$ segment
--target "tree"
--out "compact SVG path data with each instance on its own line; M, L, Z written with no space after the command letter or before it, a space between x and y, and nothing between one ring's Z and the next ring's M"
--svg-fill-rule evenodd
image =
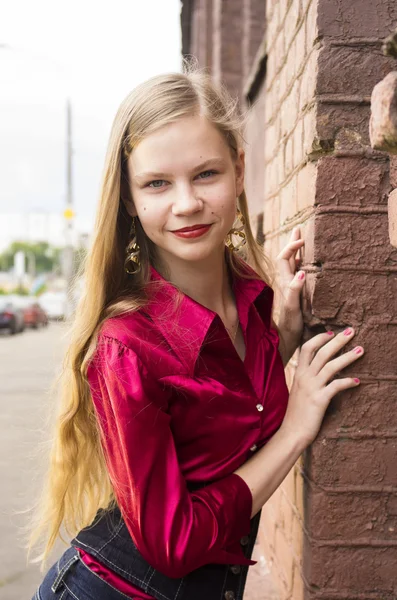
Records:
M32 243L20 241L17 241L12 243L4 252L0 254L0 270L7 271L13 267L14 263L14 256L16 252L21 251L25 252L26 270L28 266L29 255L33 254L35 261L35 268L36 274L46 273L51 272L58 268L60 264L60 258L61 248L52 246L47 242L38 242Z

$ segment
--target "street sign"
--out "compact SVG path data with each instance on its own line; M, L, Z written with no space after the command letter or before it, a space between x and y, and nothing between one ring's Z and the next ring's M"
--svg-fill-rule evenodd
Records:
M70 208L66 208L63 213L64 218L67 220L72 220L75 215L74 211Z

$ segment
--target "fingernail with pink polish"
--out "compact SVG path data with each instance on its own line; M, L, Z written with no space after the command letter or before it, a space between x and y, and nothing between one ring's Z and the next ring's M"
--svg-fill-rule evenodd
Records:
M305 274L303 271L299 273L298 278L299 280L303 280L305 276Z

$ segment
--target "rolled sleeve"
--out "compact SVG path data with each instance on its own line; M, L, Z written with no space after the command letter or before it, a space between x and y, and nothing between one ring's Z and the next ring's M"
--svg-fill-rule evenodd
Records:
M249 565L256 563L245 557L239 543L241 537L249 534L252 496L248 486L241 477L233 473L194 492L189 492L178 461L177 450L170 425L171 417L167 411L170 393L147 370L133 350L117 341L109 338L98 344L96 355L88 370L88 379L101 434L101 440L108 469L118 503L131 537L145 560L159 571L170 577L182 577L207 563L235 563Z

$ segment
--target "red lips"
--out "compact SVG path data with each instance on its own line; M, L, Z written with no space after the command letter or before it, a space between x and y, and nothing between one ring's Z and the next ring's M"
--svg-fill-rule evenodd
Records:
M182 228L177 230L173 230L173 232L181 232L194 231L194 230L210 226L210 224L199 224L201 225L197 225L189 227Z

